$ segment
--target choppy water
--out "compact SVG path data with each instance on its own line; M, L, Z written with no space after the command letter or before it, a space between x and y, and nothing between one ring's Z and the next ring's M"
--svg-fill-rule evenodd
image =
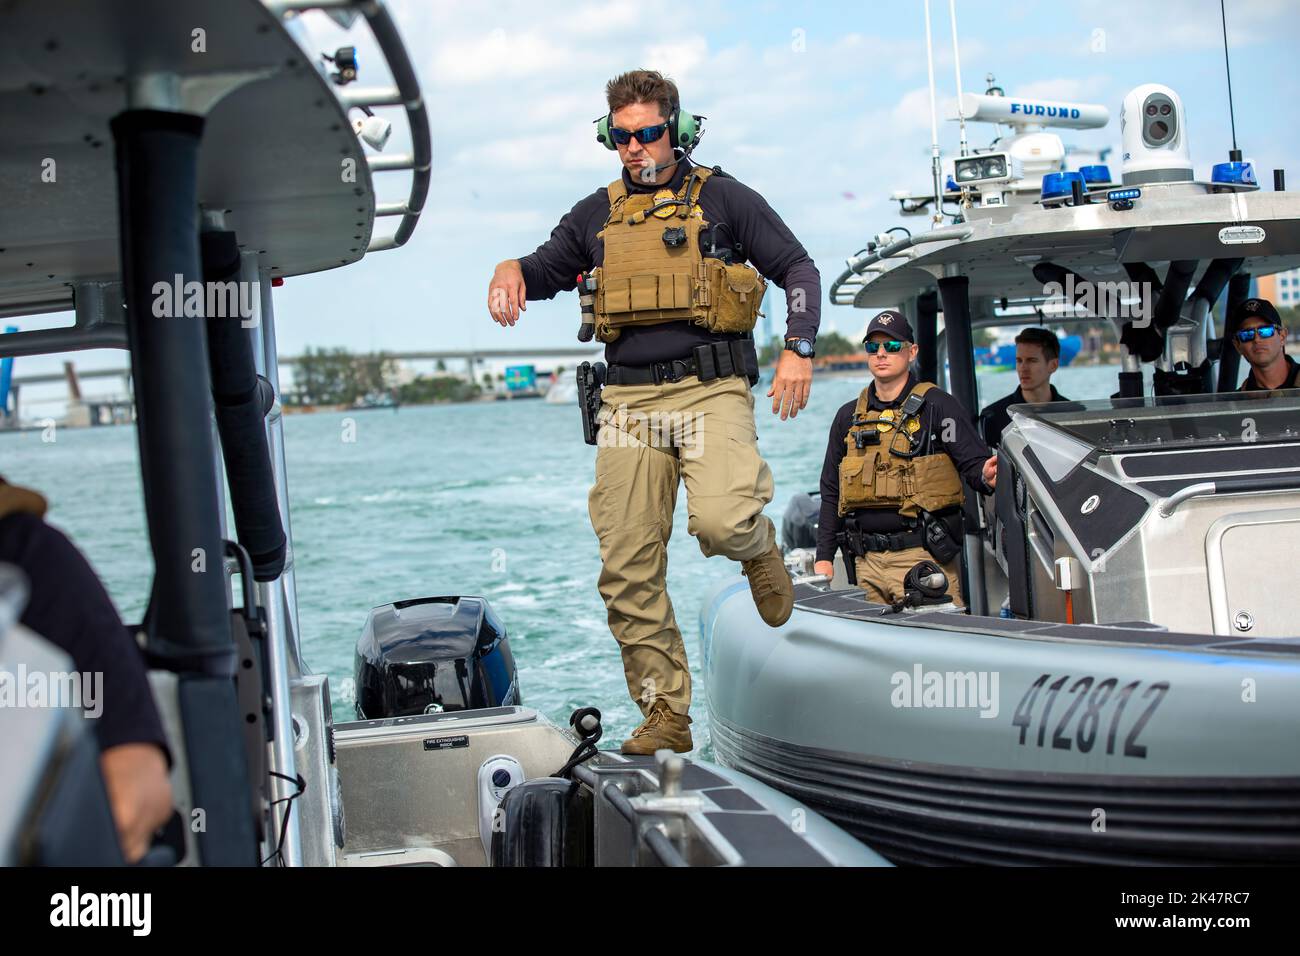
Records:
M369 608L393 600L437 594L481 594L488 598L507 624L526 702L562 724L577 706L597 705L605 715L606 745L617 744L640 716L626 691L618 648L605 623L605 611L595 585L600 561L586 506L596 450L582 443L577 409L532 400L285 417L285 430L304 657L314 671L327 672L336 691L335 719L352 720L351 706L337 699L340 682L351 675L354 642ZM38 432L0 434L0 475L43 491L51 501L50 520L68 533L96 567L126 620L142 618L152 571L142 507L134 427L59 430L51 444ZM810 403L796 420L782 422L765 409L765 384L756 388L760 448L775 474L776 496L766 513L778 524L790 494L816 488L833 412L867 383L863 376L816 380ZM706 560L687 533L683 491L669 548L668 586L691 659L696 694L692 712L697 748L707 757L707 721L698 666L698 614L706 593L740 566L721 558ZM1117 387L1114 368L1066 368L1053 381L1070 398L1103 397ZM1016 386L1010 373L981 373L981 403L992 402ZM355 442L344 441L348 418L355 422Z

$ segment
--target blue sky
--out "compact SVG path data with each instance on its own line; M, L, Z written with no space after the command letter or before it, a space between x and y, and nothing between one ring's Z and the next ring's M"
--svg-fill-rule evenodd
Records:
M275 293L281 352L297 353L309 345L391 350L571 344L578 321L574 296L534 304L513 330L492 324L484 305L494 263L533 250L574 202L618 174L617 158L594 141L591 120L604 112L603 83L612 75L635 66L664 70L678 82L686 108L709 117L697 159L722 167L763 194L801 240L823 273L823 290L868 236L899 222L888 193L897 188L924 189L928 179L929 119L922 0L889 3L699 2L668 6L616 0L595 4L471 3L389 0L420 76L433 119L434 175L428 205L413 240L401 250L375 254L354 267L289 280ZM1218 0L1105 0L1088 4L958 1L963 89L982 93L990 71L1010 95L1053 97L1105 105L1112 113L1107 129L1063 134L1067 144L1093 148L1119 144L1118 109L1125 91L1144 82L1165 82L1180 94L1188 112L1190 145L1199 177L1231 147ZM1289 165L1291 189L1300 188L1300 124L1294 117L1300 5L1286 0L1227 0L1239 144L1270 189L1273 168ZM932 0L942 147L955 153L958 124L943 121L956 97L948 3ZM312 35L325 50L357 42L363 86L387 80L361 23L349 38L313 13ZM857 330L864 314L825 305L822 325ZM407 174L385 172L376 179L381 199L404 198ZM77 366L123 365L123 356L83 352ZM57 359L22 360L15 372L58 369ZM971 126L971 144L984 146L994 135L991 126ZM387 152L403 147L405 123L393 113L396 129ZM783 328L783 300L775 324Z

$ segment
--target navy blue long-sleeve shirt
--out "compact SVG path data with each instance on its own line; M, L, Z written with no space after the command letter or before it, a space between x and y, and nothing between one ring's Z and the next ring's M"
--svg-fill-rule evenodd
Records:
M149 684L143 656L90 565L66 536L31 513L13 513L0 518L0 561L18 566L28 576L30 596L20 622L69 654L77 671L101 675L102 713L92 722L101 751L127 743L151 743L158 746L171 762L170 752Z
M719 246L730 245L737 253L735 261L749 261L763 276L785 290L788 315L786 336L815 340L820 318L821 292L819 272L806 251L785 224L758 193L727 174L715 171L699 192L699 204ZM577 275L601 264L604 257L603 240L597 237L610 213L607 188L603 186L577 203L560 221L547 241L534 252L519 259L528 300L551 299L558 293L575 289ZM609 363L641 365L685 357L696 346L706 342L749 337L742 334L714 333L685 320L658 324L624 327L618 339L606 345L606 358ZM690 171L690 162L681 161L668 184L647 186L633 181L625 168L622 177L629 194L680 189ZM575 331L579 313L575 302ZM707 248L706 232L700 238Z

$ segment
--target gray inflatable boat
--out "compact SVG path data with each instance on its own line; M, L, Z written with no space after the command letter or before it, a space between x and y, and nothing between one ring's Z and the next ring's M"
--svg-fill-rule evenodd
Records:
M1300 739L1294 713L1300 694L1300 643L1293 640L1233 639L1148 629L1006 620L939 611L885 615L858 592L800 583L792 618L778 630L767 627L758 617L743 579L719 586L704 609L700 626L715 759L795 796L899 863L1263 863L1300 860Z
M1285 393L1266 399L1241 394L1018 406L1003 440L997 494L977 513L982 529L964 559L970 603L996 610L969 614L949 603L896 611L870 602L844 579L841 557L833 581L805 574L812 553L798 547L786 553L796 581L796 608L784 627L768 628L757 615L743 578L719 585L702 610L700 639L716 758L806 802L896 862L1027 863L1262 863L1300 860L1300 638L1295 638L1295 530L1300 524L1294 431L1300 394ZM782 536L806 544L810 531L790 528L815 513L806 500L792 502ZM1222 427L1249 412L1260 429L1250 441L1234 441Z

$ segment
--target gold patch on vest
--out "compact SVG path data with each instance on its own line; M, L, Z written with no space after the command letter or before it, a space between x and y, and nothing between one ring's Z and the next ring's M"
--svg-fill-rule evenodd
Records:
M891 431L894 427L892 423L895 416L895 409L885 409L880 411L879 416L879 420L876 425L878 431L882 433ZM906 429L909 434L914 434L920 429L920 424L919 417L914 416L907 422Z
M653 204L657 205L661 203L666 203L676 198L676 194L670 189L665 188L657 191L653 197ZM657 210L652 214L656 217L662 219L667 219L676 214L678 208L674 205L667 205Z

